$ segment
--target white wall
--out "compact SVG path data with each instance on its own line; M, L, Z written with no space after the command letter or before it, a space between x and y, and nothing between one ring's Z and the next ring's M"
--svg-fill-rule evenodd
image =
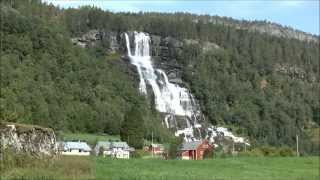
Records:
M62 151L61 154L64 155L69 155L84 156L89 156L90 154L90 152L85 152L83 151L79 152L79 150L72 150L70 151Z

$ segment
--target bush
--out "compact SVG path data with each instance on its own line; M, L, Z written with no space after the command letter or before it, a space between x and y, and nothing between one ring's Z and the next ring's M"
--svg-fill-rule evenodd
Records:
M262 156L269 157L276 157L280 156L284 157L288 156L292 156L295 154L293 150L288 147L283 147L279 148L267 146L262 146L264 147L256 148L255 148L250 151L244 152L240 152L239 155L241 156L245 156L262 157Z
M148 152L146 152L142 150L138 150L134 151L131 155L132 158L142 158L144 156L148 155Z
M286 157L287 156L294 156L295 154L295 152L293 150L288 147L283 147L279 149L279 152L280 156Z
M231 155L225 152L224 151L222 146L219 146L215 148L214 151L213 157L218 158L226 158L230 156Z
M279 152L277 148L273 147L265 146L260 148L264 156L269 156L273 157L275 156L279 156Z
M206 159L210 159L214 157L214 151L211 147L211 149L206 149L204 152L203 158Z

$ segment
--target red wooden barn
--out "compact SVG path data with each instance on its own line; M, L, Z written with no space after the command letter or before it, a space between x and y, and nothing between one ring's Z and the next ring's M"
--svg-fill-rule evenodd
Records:
M180 150L182 159L191 160L202 160L205 151L210 149L214 147L213 146L209 144L208 140L205 140L201 141L185 142L182 144L182 148Z

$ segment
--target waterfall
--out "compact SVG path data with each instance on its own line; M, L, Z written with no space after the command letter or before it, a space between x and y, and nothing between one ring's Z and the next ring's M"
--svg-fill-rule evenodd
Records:
M139 87L140 92L147 95L147 84L151 86L155 99L155 107L159 112L166 113L166 117L164 119L165 125L169 128L173 126L171 124L178 124L175 122L170 124L170 120L171 121L176 121L173 115L185 117L186 128L182 129L177 128L176 135L184 134L186 136L194 138L193 131L194 127L199 128L202 126L197 123L196 119L198 111L196 110L194 100L189 90L176 84L169 82L167 75L163 70L154 68L152 63L152 59L150 55L150 38L147 33L139 32L134 32L134 52L131 52L130 39L127 33L125 33L126 45L128 53L129 58L132 64L136 66L139 76L140 80Z
M213 126L208 123L206 129L202 127L202 125L198 121L202 113L193 96L188 89L180 86L180 85L172 83L168 80L167 74L161 69L154 68L150 54L150 38L147 33L139 32L134 32L134 52L131 52L130 39L127 33L125 33L126 45L130 62L136 66L140 79L139 88L140 92L147 95L147 84L151 86L155 100L155 106L158 111L165 114L162 124L169 128L176 128L175 136L183 135L185 141L191 141L201 139L201 128L205 129L206 133L207 133L206 138L213 142L215 137L220 136L227 136L233 139L234 142L247 143L244 138L235 136L226 128ZM178 116L185 121L184 127L178 127L177 116ZM194 132L198 132L198 137L195 137Z

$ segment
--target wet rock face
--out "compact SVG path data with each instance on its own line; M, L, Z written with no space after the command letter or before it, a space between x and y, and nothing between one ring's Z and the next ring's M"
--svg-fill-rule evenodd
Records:
M12 150L16 152L23 152L28 153L34 156L40 157L45 155L50 156L54 156L58 154L58 150L56 142L56 138L55 134L53 130L49 128L43 128L38 126L26 125L11 123L0 123L0 133L1 151L8 149Z
M200 45L202 52L207 52L216 50L220 48L218 45L212 42L200 42L194 39L189 39L179 40L172 37L163 37L155 35L151 35L151 53L155 67L158 68L163 69L168 76L169 82L181 85L185 85L182 79L182 65L177 61L177 57L183 53L183 47L190 45Z
M151 35L151 53L155 67L164 70L168 77L169 82L182 85L183 84L182 77L182 67L178 62L176 58L180 52L181 54L182 52L183 42L182 42L171 37L162 37L154 35Z

